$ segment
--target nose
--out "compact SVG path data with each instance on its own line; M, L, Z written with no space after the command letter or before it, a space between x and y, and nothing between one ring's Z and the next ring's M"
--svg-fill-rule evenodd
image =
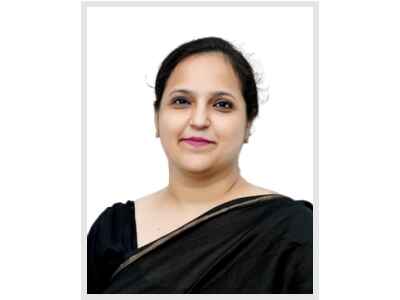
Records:
M208 114L207 109L206 107L201 107L200 105L196 105L198 106L194 107L191 116L190 123L191 127L198 129L202 129L206 128L210 126L210 122Z

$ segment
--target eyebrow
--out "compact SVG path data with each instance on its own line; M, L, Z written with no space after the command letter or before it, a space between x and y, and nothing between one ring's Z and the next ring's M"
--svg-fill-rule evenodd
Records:
M229 96L233 98L233 99L237 99L230 93L225 91L220 90L218 91L212 92L209 94L216 96ZM176 89L172 91L171 91L169 95L172 95L173 93L180 92L187 94L194 94L196 93L190 90L184 89Z

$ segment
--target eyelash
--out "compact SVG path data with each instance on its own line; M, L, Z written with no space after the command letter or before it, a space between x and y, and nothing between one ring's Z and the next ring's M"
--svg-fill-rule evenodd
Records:
M219 107L224 110L228 110L233 109L233 105L234 106L232 102L231 101L223 100L221 101L219 101L214 104L216 105L222 103L228 104L229 105L228 109L227 107ZM183 100L187 102L190 102L184 97L177 97L173 99L172 102L173 105L181 105L176 103L178 100Z

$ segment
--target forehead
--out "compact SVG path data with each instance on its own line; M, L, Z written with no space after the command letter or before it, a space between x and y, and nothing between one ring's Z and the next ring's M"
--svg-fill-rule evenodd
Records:
M166 86L166 91L179 87L191 89L208 91L213 90L225 89L239 96L240 94L240 82L233 68L227 58L221 53L210 52L192 55L181 61L174 69L171 73Z

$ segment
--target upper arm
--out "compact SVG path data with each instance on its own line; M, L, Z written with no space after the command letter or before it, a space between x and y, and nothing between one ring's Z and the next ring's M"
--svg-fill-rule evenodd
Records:
M118 202L103 211L92 226L87 237L87 293L100 293L107 288L110 278L113 273L133 249L132 238L132 211L129 202L125 204Z
M287 284L288 293L294 293L298 294L309 293L313 293L313 248L312 243L307 243L297 247L295 251L294 250L290 259L290 268L291 274L290 279Z
M96 220L91 227L87 237L87 293L100 293L104 287L105 281L105 276L103 270L103 264L102 259L103 255L102 238L102 228L107 221L108 207Z
M312 207L301 205L292 208L288 229L287 238L295 243L297 246L293 248L289 255L287 268L289 269L290 276L287 283L288 291L290 293L313 293L313 214Z

